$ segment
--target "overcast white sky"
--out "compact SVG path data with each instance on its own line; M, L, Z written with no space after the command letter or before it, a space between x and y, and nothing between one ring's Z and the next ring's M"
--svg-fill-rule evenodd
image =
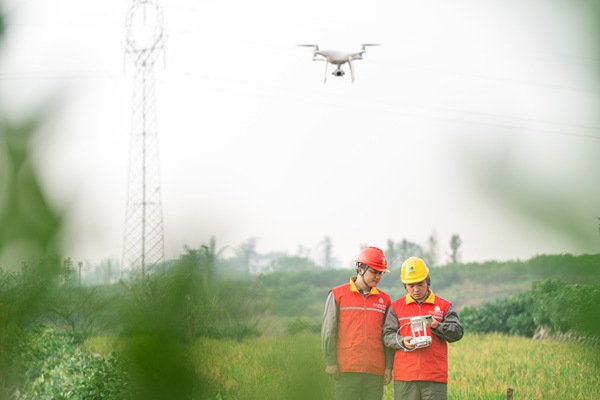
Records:
M597 218L600 214L600 110L599 59L594 49L597 22L582 2L554 0L352 1L224 1L162 0L167 38L165 57L155 68L166 257L177 257L186 245L195 248L215 235L218 247L235 246L252 237L258 238L258 252L285 251L295 255L300 244L318 258L318 246L325 236L332 238L334 254L346 267L364 243L385 248L387 240L409 240L424 245L432 233L439 241L440 262L446 261L451 234L460 234L462 261L525 259L540 253L597 253L600 249ZM9 28L0 55L0 98L4 109L17 116L26 116L48 101L57 106L38 143L44 181L57 205L70 210L68 251L75 259L93 262L122 255L134 67L123 51L125 15L131 3L125 0L3 0ZM365 42L384 44L370 49L356 65L356 81L352 84L348 75L323 82L323 64L311 61L311 49L295 46L299 43L318 43L321 48L354 48Z

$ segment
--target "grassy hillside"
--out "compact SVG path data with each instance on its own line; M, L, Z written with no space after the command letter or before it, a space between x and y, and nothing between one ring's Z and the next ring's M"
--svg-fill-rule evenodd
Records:
M519 261L474 263L454 265L433 269L431 273L433 290L452 301L459 309L467 305L477 305L485 301L509 296L519 292L529 290L534 282L549 279L554 279L571 284L593 284L600 283L600 255L581 255L577 256L566 254L560 255L543 255L534 257L526 261Z
M556 279L566 283L593 284L600 283L600 254L590 255L577 255L562 254L537 256L525 261L518 260L502 262L493 261L442 266L431 270L432 288L436 294L451 301L459 311L466 306L475 306L487 301L508 297L519 292L530 290L533 283L547 279ZM327 270L313 269L297 273L274 273L254 278L272 300L272 315L277 321L264 322L271 325L270 330L281 331L286 324L297 318L303 318L312 323L319 323L326 295L330 289L348 281L350 276L355 274L355 270ZM400 280L400 272L398 266L383 277L379 287L390 295L393 299L404 296L406 292Z

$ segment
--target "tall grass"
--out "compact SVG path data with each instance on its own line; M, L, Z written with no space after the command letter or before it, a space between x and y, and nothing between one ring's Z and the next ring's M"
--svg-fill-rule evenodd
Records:
M600 349L596 346L589 346L579 343L559 342L551 340L537 341L521 337L510 337L496 334L482 335L466 335L461 341L449 345L449 366L450 378L448 394L450 399L506 399L506 388L514 387L516 399L600 399Z
M218 394L225 399L241 399L245 400L272 399L300 400L309 399L332 399L333 392L330 380L325 374L321 357L320 340L316 333L304 333L293 336L269 337L264 336L240 341L209 339L197 341L192 351L195 357L194 363L200 375L208 377L212 385L213 394Z
M506 388L514 388L514 399L600 399L600 349L596 346L550 340L540 341L517 337L494 334L484 335L468 334L460 341L449 345L449 374L448 399L506 399ZM269 337L265 336L238 341L232 340L200 339L191 346L190 353L191 361L198 376L208 377L211 398L252 400L259 399L329 399L333 397L332 381L325 375L321 355L319 334L305 332L294 336ZM393 383L385 388L384 400L393 400Z

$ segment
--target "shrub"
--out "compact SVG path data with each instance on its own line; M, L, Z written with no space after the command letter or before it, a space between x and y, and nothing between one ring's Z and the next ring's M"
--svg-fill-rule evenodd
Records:
M100 355L84 351L78 346L72 336L60 333L48 327L39 327L25 333L19 347L15 365L15 373L21 376L20 399L52 400L69 399L81 399L92 400L105 398L112 399L127 399L127 375L121 362L111 354L105 357Z
M465 307L461 312L460 316L466 330L483 333L497 332L532 337L537 327L545 327L552 334L574 333L580 335L593 335L598 336L598 317L593 315L600 300L600 285L576 285L566 284L557 280L544 280L533 284L530 292L520 293L507 298L484 303L478 307Z
M295 335L304 332L315 333L319 333L321 329L321 324L317 323L311 323L302 318L298 318L290 323L288 325L285 331L285 335Z

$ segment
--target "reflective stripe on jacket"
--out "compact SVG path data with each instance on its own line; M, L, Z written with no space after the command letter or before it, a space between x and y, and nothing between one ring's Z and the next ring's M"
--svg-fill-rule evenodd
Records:
M396 351L394 362L394 380L410 381L421 380L447 383L448 375L448 360L447 341L440 338L427 327L427 333L432 339L431 346L408 352L402 351ZM420 305L409 296L398 299L392 303L392 308L397 318L401 337L413 336L410 323L410 317L432 315L437 321L443 321L452 303L434 295L432 291L427 300Z
M336 344L337 352L337 361L340 372L354 372L383 375L385 370L385 355L382 340L382 330L386 311L391 304L389 295L373 287L366 297L360 292L352 280L350 282L332 289L339 312L338 331Z

